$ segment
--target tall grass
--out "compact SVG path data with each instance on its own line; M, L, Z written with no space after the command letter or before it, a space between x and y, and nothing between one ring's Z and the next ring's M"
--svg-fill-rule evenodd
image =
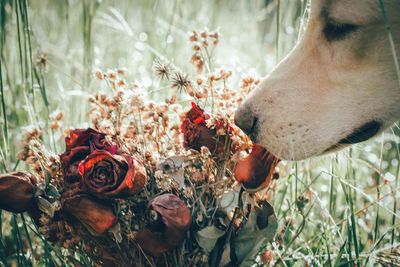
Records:
M220 0L216 1L150 0L115 0L93 1L86 0L52 1L0 0L0 91L1 95L0 168L2 172L25 168L16 158L23 135L21 129L33 125L42 128L43 139L49 148L60 152L63 148L63 132L49 129L49 114L58 109L65 113L64 126L88 127L86 95L102 89L93 80L92 73L95 68L103 69L124 66L129 69L129 80L136 80L144 85L147 94L155 101L166 98L172 94L166 87L161 89L151 70L153 60L163 55L181 69L191 73L189 62L191 51L187 44L187 33L193 29L217 28L222 35L221 43L214 53L213 65L232 69L237 87L241 76L248 73L258 76L266 74L293 47L304 24L302 19L306 18L308 1L275 0L241 1ZM276 266L334 266L375 265L382 251L389 251L399 245L399 146L399 128L395 127L379 138L331 156L294 163L286 162L286 175L280 178L274 202L280 225L274 241L264 248L273 250ZM66 257L62 250L43 240L28 219L2 211L0 223L0 265L43 266L92 265L84 256ZM36 64L37 57L48 54L43 66ZM256 264L260 264L260 258L256 258Z

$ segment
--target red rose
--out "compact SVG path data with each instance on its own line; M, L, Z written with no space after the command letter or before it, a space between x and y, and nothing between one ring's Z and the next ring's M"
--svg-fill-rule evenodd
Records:
M195 124L205 124L207 119L210 119L210 115L207 113L193 102L191 103L192 107L186 114L186 118Z
M89 196L85 195L77 195L70 198L65 199L62 209L62 211L66 213L76 219L88 229L92 234L96 235L100 235L104 233L117 223L117 218L113 211L112 207L108 203L104 203L97 201L93 198Z
M105 138L106 135L91 128L86 129L75 129L70 132L68 138L67 136L65 140L66 144L66 151L69 151L74 148L79 147L90 147L90 151L99 150L105 150L113 154L117 152L118 148L115 144L107 142Z
M62 167L64 174L64 180L66 185L68 186L80 181L80 176L78 170L78 164L88 155L92 152L96 150L103 150L107 151L112 154L116 153L118 149L116 145L110 142L105 139L105 134L89 128L87 129L75 129L70 132L69 136L65 138L66 146L66 151L60 155L60 159Z
M191 223L191 214L189 209L181 199L172 194L165 194L157 197L150 201L146 213L146 217L149 223L148 228L143 229L138 232L136 238L139 245L148 253L154 256L159 256L163 253L173 248L179 244L185 236L187 231L190 227Z
M79 172L82 177L82 190L93 194L99 197L118 197L118 198L130 196L142 189L147 180L147 177L145 169L139 162L131 157L127 156L113 155L106 151L101 151L99 150L92 153L83 161L79 164Z
M219 136L217 134L216 129L209 128L206 124L206 120L210 118L210 115L204 112L204 110L199 107L194 103L192 103L192 108L185 114L185 118L181 125L181 130L184 136L184 147L189 148L199 151L203 145L208 148L212 154L221 154L225 152L225 147L227 139L227 135Z
M27 211L34 208L35 204L34 200L34 196L36 189L36 178L31 174L27 172L15 172L7 174L0 176L0 208L9 211L18 213Z
M248 156L237 163L234 170L235 177L237 181L242 183L245 188L249 191L257 191L262 189L268 186L270 182L274 172L276 165L281 161L262 147L256 144L254 144L251 152Z

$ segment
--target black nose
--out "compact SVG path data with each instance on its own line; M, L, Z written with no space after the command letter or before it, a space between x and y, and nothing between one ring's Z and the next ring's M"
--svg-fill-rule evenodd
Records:
M239 107L235 114L234 121L236 125L240 128L247 134L251 134L255 131L258 119L257 118L251 110L245 106L240 106L242 107Z

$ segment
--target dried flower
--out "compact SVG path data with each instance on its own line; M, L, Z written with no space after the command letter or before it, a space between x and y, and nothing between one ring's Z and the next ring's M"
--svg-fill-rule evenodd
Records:
M104 134L90 128L86 129L75 129L71 131L65 140L66 144L66 151L60 155L60 159L64 175L64 181L67 186L75 183L80 181L80 176L78 170L78 166L81 161L92 152L96 150L103 150L107 151L112 154L116 154L118 147L113 143L107 141Z
M46 70L48 62L48 54L46 53L40 53L36 56L35 63L42 71Z
M107 72L106 76L109 80L114 81L117 77L117 73L113 70L109 69L108 71L107 69Z
M179 244L184 237L191 224L191 216L190 211L183 201L173 194L165 194L157 197L150 201L147 209L146 216L149 223L149 227L138 231L136 238L139 245L148 253L154 256L159 256L163 253L173 248Z
M181 72L177 72L173 74L172 80L171 87L175 88L179 90L185 90L190 87L192 86L191 83L192 82L188 79L188 75Z
M161 60L162 59L156 59L153 65L153 69L154 73L162 79L166 79L168 80L170 76L173 69L172 68L171 64Z
M24 212L29 210L33 208L35 204L33 199L36 189L36 178L31 174L27 172L15 172L7 174L0 176L0 208L12 212Z
M236 166L234 171L236 180L242 183L245 188L249 191L257 191L264 188L268 186L270 182L276 166L280 160L274 156L262 147L256 144L254 144L250 155L238 162Z
M128 71L127 68L123 67L119 68L117 71L118 75L119 75L123 76L127 74Z
M104 76L105 77L103 72L99 69L96 69L95 72L95 77L99 80L104 80Z
M181 130L184 136L184 147L190 148L201 152L201 147L204 146L208 148L212 154L220 155L226 151L225 146L227 139L226 135L222 136L218 136L216 129L212 129L206 125L206 120L210 119L210 115L204 112L204 110L199 107L194 103L192 103L192 107L187 113L186 111L185 117L181 125Z
M136 160L129 156L114 155L106 151L96 150L86 157L86 159L79 164L79 172L82 177L82 189L99 197L113 197L120 198L127 197L141 190L147 180L146 172L143 166Z
M85 195L77 195L70 198L65 199L62 209L62 211L70 215L84 225L92 234L96 235L100 235L108 230L117 223L117 218L114 213L110 205L99 201L89 196Z

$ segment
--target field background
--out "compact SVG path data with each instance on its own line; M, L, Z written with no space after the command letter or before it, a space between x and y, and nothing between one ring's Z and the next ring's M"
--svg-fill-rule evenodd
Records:
M151 70L156 57L164 57L189 74L194 74L190 62L191 49L188 43L188 33L193 30L217 30L221 33L220 43L214 53L214 65L233 71L232 88L239 88L241 76L249 74L260 78L270 71L291 49L300 35L304 19L307 15L307 0L232 1L224 0L207 1L171 0L107 0L103 1L77 0L46 0L36 1L0 0L0 51L1 55L0 80L1 97L0 172L26 168L16 159L23 139L24 128L37 127L42 128L44 141L48 148L60 152L64 149L63 133L60 129L51 130L49 126L53 112L60 111L64 112L63 127L88 127L88 95L101 89L93 74L94 69L128 68L127 80L141 82L149 99L156 101L164 99L171 94L168 87L161 85ZM279 219L279 230L274 240L264 248L273 252L273 264L280 266L354 266L354 264L371 266L395 256L399 242L399 210L396 204L399 199L399 131L396 125L379 137L337 154L296 163L286 162L286 174L280 178L278 189L273 203ZM78 255L73 258L63 251L42 240L36 235L28 217L1 212L0 266L48 266L89 264ZM260 258L255 261L261 265Z

